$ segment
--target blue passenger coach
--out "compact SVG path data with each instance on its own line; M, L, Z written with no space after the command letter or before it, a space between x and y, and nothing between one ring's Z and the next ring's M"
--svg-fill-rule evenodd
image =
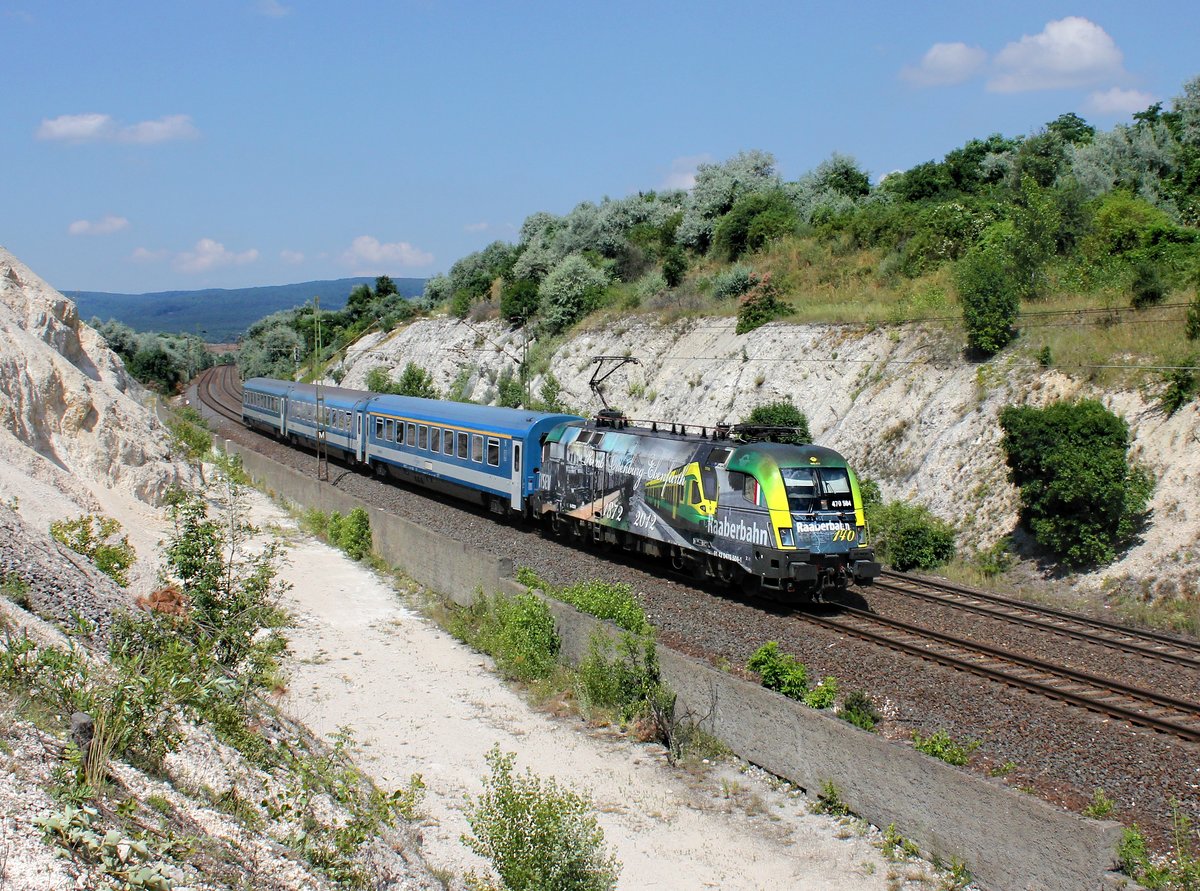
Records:
M482 503L499 512L524 510L527 498L537 492L542 439L549 430L562 423L582 421L576 416L374 393L337 387L321 387L322 415L317 417L317 386L256 377L244 383L243 422L300 444L315 445L319 420L329 451L352 463L363 463L382 476L391 476Z

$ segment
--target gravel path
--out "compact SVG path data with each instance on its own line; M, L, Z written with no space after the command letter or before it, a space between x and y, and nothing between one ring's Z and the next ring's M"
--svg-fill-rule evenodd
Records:
M553 585L594 577L629 583L642 601L664 644L737 671L760 644L773 639L808 665L810 677L836 675L843 690L863 689L882 707L886 720L879 730L887 737L906 743L915 730L925 735L942 728L957 740L980 740L970 768L1001 775L1008 784L1079 812L1100 788L1116 803L1112 818L1139 825L1154 842L1165 846L1170 840L1172 800L1187 814L1200 815L1200 746L1126 725L1028 693L1009 689L929 663L917 661L799 621L782 609L722 596L662 573L642 561L602 555L545 538L532 528L497 522L450 499L440 499L331 465L331 478L340 489L366 502L533 569ZM950 610L928 609L866 591L861 598L880 613L911 616L926 624L945 621L947 630L997 640L1058 658L1070 651L1072 664L1125 678L1134 668L1129 660L1070 641L1007 627L1003 630ZM315 457L223 421L220 433L300 470L315 471ZM1163 687L1195 696L1198 684L1168 670Z

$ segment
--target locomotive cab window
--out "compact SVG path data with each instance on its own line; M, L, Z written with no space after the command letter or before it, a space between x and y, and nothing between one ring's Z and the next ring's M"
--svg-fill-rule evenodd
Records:
M817 468L783 468L782 473L788 498L789 510L796 512L809 512L820 509L820 493L818 472Z

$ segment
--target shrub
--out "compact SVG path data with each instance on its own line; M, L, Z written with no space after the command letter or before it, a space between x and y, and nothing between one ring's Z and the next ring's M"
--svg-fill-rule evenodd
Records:
M864 691L853 691L847 695L841 708L837 713L838 717L864 730L872 730L882 717L875 707L873 702Z
M715 273L712 282L712 292L714 297L719 300L729 300L743 295L752 287L756 279L751 268L743 265L734 265Z
M627 721L644 713L661 685L654 639L625 632L616 642L602 631L598 630L590 638L588 654L580 663L577 670L580 699L591 707L615 710L623 721Z
M1010 262L1003 249L996 245L985 245L970 251L959 264L956 270L956 282L962 302L963 321L970 347L988 355L998 352L1014 339L1016 322L1019 310L1019 297Z
M949 562L955 555L955 535L952 526L933 516L926 506L894 501L887 504L868 507L867 514L877 555L888 562L896 571L908 571L914 569L931 569Z
M1038 542L1069 565L1078 566L1109 562L1116 557L1116 549L1131 541L1144 518L1154 482L1147 472L1127 461L1128 431L1126 423L1094 399L1074 403L1054 403L1044 408L1007 406L1001 413L999 421L1004 433L1001 443L1013 482L1021 491L1021 519Z
M415 363L411 361L406 364L396 385L394 392L400 395L422 398L439 399L438 389L434 386L432 374Z
M500 313L504 319L517 325L522 325L537 312L539 300L538 291L538 284L534 279L523 278L510 282L505 282L500 294Z
M1180 367L1164 373L1166 386L1159 400L1160 406L1169 417L1195 398L1200 388L1200 382L1197 378L1196 372L1186 367ZM1188 366L1195 366L1197 359L1189 358L1183 363Z
M1188 306L1185 323L1185 333L1188 340L1195 340L1200 339L1200 294L1192 299Z
M506 369L501 374L497 382L497 404L502 407L516 408L521 406L524 401L524 388L521 380L513 375L511 369Z
M735 329L735 334L743 334L760 327L786 312L787 304L781 299L778 287L773 281L769 272L760 277L756 276L754 284L742 297Z
M672 245L665 250L662 261L662 276L665 284L672 288L677 287L682 283L687 270L687 260L684 251L677 246Z
M540 311L551 333L561 332L598 307L609 280L605 272L592 266L584 257L578 254L573 254L566 257L547 274L539 289Z
M832 676L825 676L818 685L805 692L803 700L806 705L815 709L828 709L835 703L838 686L836 678Z
M128 570L136 560L136 555L126 536L115 539L122 526L114 518L85 515L72 520L53 521L50 525L51 536L57 541L89 560L102 572L123 587L129 585Z
M480 595L470 607L457 613L451 623L450 630L457 637L475 648L492 656L502 673L519 680L527 681L549 677L555 666L561 644L551 615L545 602L534 594L521 594L511 597L498 594L492 597Z
M914 746L917 750L955 766L964 766L969 762L971 753L980 746L980 742L976 740L969 741L965 746L953 740L944 730L938 730L928 736L922 737L919 732L914 731L912 737Z
M509 891L598 891L615 888L620 867L612 853L605 848L603 833L590 811L590 800L560 785L553 779L543 780L528 770L520 775L514 769L515 755L502 753L495 745L486 756L490 771L479 798L468 804L466 818L472 834L462 839L472 851L489 860Z
M744 424L754 426L789 428L791 432L775 431L768 434L767 438L772 441L796 445L811 444L812 439L807 418L804 412L800 410L788 399L784 399L756 406L745 419Z
M777 642L769 641L758 648L748 661L747 668L760 675L762 685L793 699L802 700L807 689L807 668L791 654L782 653Z
M547 593L574 606L582 611L601 619L611 621L623 629L636 634L652 633L652 628L641 605L634 596L631 585L627 583L615 583L592 579L556 590L550 589Z
M351 559L360 560L371 552L372 544L369 515L362 507L354 508L344 519L335 512L330 516L329 527L329 540L346 553Z
M1143 260L1135 265L1131 286L1131 305L1136 308L1142 308L1160 303L1165 299L1168 288L1166 283L1156 264L1147 260Z
M797 214L791 201L781 189L751 193L737 200L729 211L718 222L712 235L712 250L717 257L732 261L736 260L745 252L759 250L775 238L795 231L798 224Z

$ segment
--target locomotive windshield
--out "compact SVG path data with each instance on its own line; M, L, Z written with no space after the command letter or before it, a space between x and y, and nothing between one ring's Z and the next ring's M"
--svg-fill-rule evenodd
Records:
M852 495L848 473L845 469L831 468L781 468L786 489L790 511L807 513L822 510L840 510L853 508Z

